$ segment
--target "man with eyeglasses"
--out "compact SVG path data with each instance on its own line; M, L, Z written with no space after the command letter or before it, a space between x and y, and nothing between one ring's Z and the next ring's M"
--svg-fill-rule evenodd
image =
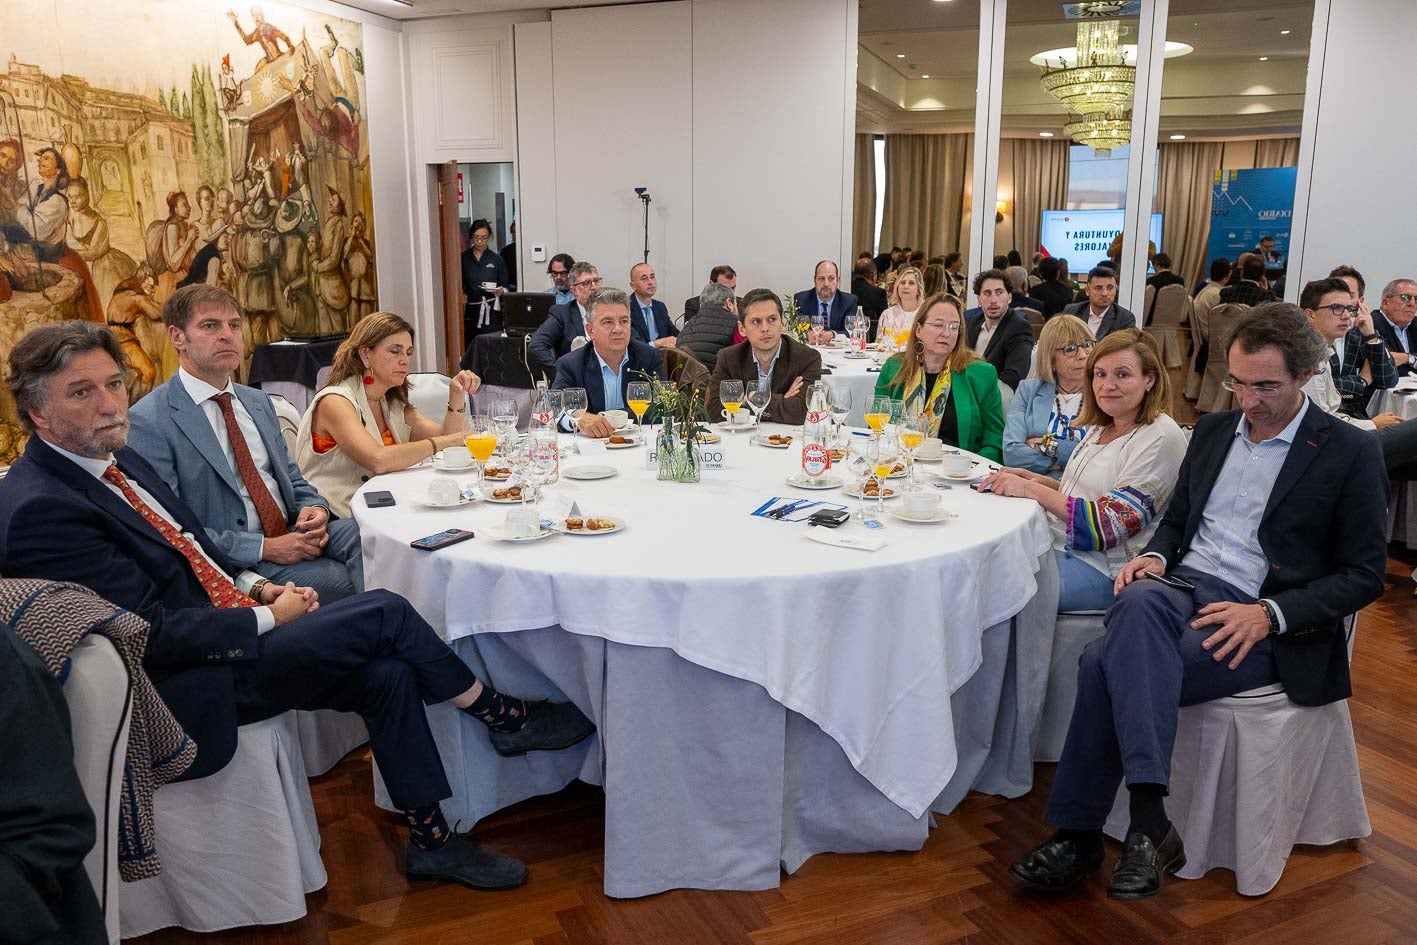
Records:
M1417 420L1404 420L1389 411L1368 419L1365 409L1361 415L1345 412L1342 388L1335 380L1347 358L1340 358L1332 348L1342 336L1346 354L1353 348L1383 347L1380 343L1364 342L1359 329L1347 329L1348 319L1354 315L1362 319L1347 283L1342 278L1329 278L1307 283L1300 298L1306 316L1314 327L1330 344L1329 362L1325 369L1318 370L1305 386L1305 392L1314 403L1327 412L1355 427L1375 432L1383 450L1385 463L1391 478L1405 480L1417 479ZM1361 376L1350 379L1350 387L1366 383ZM1357 403L1361 410L1368 397L1365 393Z
M538 327L529 344L528 353L534 367L548 374L553 373L558 359L588 342L586 328L588 311L587 304L592 293L603 284L596 266L584 261L571 265L566 277L572 296L568 303L555 305L551 308L545 321Z
M558 253L552 257L548 264L547 273L554 285L544 293L554 295L554 305L563 305L573 301L575 297L570 288L570 269L577 263L568 253Z
M1417 352L1417 330L1411 327L1417 312L1417 279L1399 278L1388 283L1384 288L1380 309L1383 318L1373 320L1377 330L1397 366L1399 377L1413 371L1412 355Z
M1330 345L1327 367L1317 378L1315 401L1323 406L1338 397L1338 410L1351 417L1367 421L1366 405L1374 390L1394 388L1397 382L1397 368L1392 356L1375 330L1371 313L1357 303L1347 283L1341 278L1332 277L1307 283L1301 294L1300 303L1309 322Z
M1079 660L1077 697L1045 816L1058 829L1011 868L1012 875L1037 890L1061 893L1102 868L1102 832L1122 783L1128 787L1130 826L1106 890L1110 898L1133 900L1156 895L1163 875L1185 866L1183 843L1165 810L1179 709L1279 682L1293 703L1316 708L1351 696L1344 619L1383 595L1387 482L1373 437L1333 418L1308 401L1303 390L1326 346L1294 305L1272 302L1239 317L1227 341L1227 386L1235 392L1241 409L1207 414L1198 420L1169 503L1148 545L1118 573L1103 636L1087 645ZM1288 802L1280 790L1273 804Z

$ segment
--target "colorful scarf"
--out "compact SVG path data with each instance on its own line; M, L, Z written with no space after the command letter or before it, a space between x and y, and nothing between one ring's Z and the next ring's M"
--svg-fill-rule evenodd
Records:
M123 771L119 833L119 872L123 881L130 882L159 875L161 867L154 845L153 794L156 788L179 777L196 760L197 746L185 733L155 689L142 666L150 628L145 620L109 603L85 587L76 584L26 579L0 579L0 617L30 646L62 684L69 674L72 651L87 633L97 632L110 640L125 664L131 683L132 703L126 759Z
M948 362L937 376L934 386L927 397L923 387L926 374L922 364L916 376L904 391L901 399L903 416L909 415L913 412L919 412L929 420L926 436L937 437L951 387L952 377Z

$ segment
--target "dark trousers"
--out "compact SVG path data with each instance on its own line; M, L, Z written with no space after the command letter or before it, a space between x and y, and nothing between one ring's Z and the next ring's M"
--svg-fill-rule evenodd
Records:
M1080 658L1076 701L1045 817L1052 825L1074 829L1101 829L1111 811L1120 781L1168 785L1179 706L1198 704L1272 683L1277 679L1269 637L1255 645L1237 669L1227 667L1234 651L1218 662L1201 645L1217 628L1192 629L1189 625L1196 611L1213 602L1253 603L1255 599L1214 576L1183 567L1170 572L1195 584L1195 594L1175 590L1155 581L1137 580L1119 594L1104 618L1105 635L1086 646Z
M473 686L477 677L402 597L387 591L377 590L344 598L260 636L260 659L233 664L238 725L263 720L291 709L330 709L358 713L369 727L371 747L393 803L402 810L429 804L451 796L440 757L427 723L424 706L447 701Z

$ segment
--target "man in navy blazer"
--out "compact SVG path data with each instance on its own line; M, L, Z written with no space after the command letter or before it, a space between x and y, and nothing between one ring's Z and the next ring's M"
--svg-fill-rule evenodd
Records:
M1373 319L1374 325L1393 358L1400 376L1406 375L1413 372L1413 356L1417 354L1417 329L1413 323L1417 315L1417 281L1405 277L1391 280L1384 288L1380 306L1380 316Z
M830 340L832 334L844 332L846 315L855 313L859 302L855 295L839 291L839 275L836 263L830 260L821 260L814 269L814 288L795 293L794 300L801 314L808 319L825 311L827 315L825 326L826 338L812 340L822 341Z
M553 306L549 311L548 317L536 330L529 344L528 351L532 366L549 375L554 373L556 361L573 349L578 338L583 344L586 339L586 303L592 293L601 286L602 280L597 268L592 264L583 261L573 264L567 277L573 298L569 303Z
M601 415L606 409L627 410L626 393L628 384L652 374L664 379L663 357L656 347L631 339L630 295L619 289L607 287L598 290L591 296L588 306L590 343L558 360L551 389L581 388L586 391L588 408L573 416L563 418L562 427L568 431L574 429L593 437L610 436L614 426Z
M660 347L676 347L679 330L670 319L666 304L654 298L657 288L656 273L651 265L646 262L634 265L629 274L633 294L630 304L634 340Z
M450 702L490 728L492 746L500 755L566 747L589 735L594 728L571 704L529 703L502 694L481 682L401 596L382 590L357 594L323 607L312 588L274 584L232 562L207 536L201 522L141 456L125 445L129 427L122 349L105 327L80 320L41 326L10 351L8 384L22 424L31 435L24 454L0 483L0 574L79 583L146 620L151 628L143 663L162 698L199 750L185 778L206 777L228 764L236 749L237 727L291 710L324 708L360 713L368 726L372 750L391 799L411 825L405 870L411 878L450 879L478 888L509 888L526 880L524 864L480 848L449 829L439 802L451 793L426 717L425 704Z
M213 543L234 562L273 581L313 587L327 604L363 589L362 558L358 526L353 518L333 520L327 502L306 479L288 453L272 404L263 392L232 382L232 375L243 359L242 316L235 300L219 287L197 284L178 289L163 305L163 318L180 361L179 373L132 407L129 445L148 461L172 490L195 512Z
M1118 285L1117 277L1110 268L1098 266L1089 271L1085 286L1087 299L1065 307L1064 313L1075 315L1088 324L1096 340L1100 340L1108 334L1122 329L1138 327L1133 313L1116 304Z
M1226 366L1242 409L1206 415L1196 425L1171 498L1147 547L1118 573L1104 636L1087 645L1079 661L1077 698L1045 817L1061 830L1035 847L1010 870L1019 880L1053 893L1071 887L1102 865L1102 829L1123 780L1129 788L1131 825L1107 891L1112 898L1137 899L1156 894L1163 873L1180 868L1186 855L1164 808L1180 705L1193 705L1279 682L1294 704L1318 707L1351 696L1345 619L1381 596L1385 585L1387 481L1377 438L1329 416L1302 391L1327 345L1294 305L1270 302L1241 317L1231 332Z

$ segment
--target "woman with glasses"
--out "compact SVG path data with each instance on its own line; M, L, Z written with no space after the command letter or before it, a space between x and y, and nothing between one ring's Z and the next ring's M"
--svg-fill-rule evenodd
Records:
M503 257L491 247L492 229L488 220L479 219L472 222L469 237L469 245L460 258L463 290L466 300L464 316L465 336L469 339L476 334L502 331L502 315L494 306L495 301L506 292L511 280Z
M1002 461L1003 411L996 370L969 348L962 335L962 315L957 299L940 293L924 300L913 320L905 350L884 363L874 393L902 403L902 415L917 412L926 416L926 435L996 461Z
M1172 493L1186 447L1186 437L1166 412L1170 404L1170 382L1153 338L1135 328L1113 332L1094 345L1088 358L1081 413L1074 423L1085 430L1084 438L1074 449L1060 480L1019 467L1006 467L988 476L980 487L1000 495L1034 499L1048 512L1060 581L1059 612L1106 609L1112 603L1115 574L1146 545Z
M1059 478L1083 433L1082 428L1072 425L1081 412L1087 365L1095 340L1086 323L1074 315L1057 315L1043 326L1034 354L1034 376L1021 381L1009 408L1003 436L1003 456L1005 464Z

